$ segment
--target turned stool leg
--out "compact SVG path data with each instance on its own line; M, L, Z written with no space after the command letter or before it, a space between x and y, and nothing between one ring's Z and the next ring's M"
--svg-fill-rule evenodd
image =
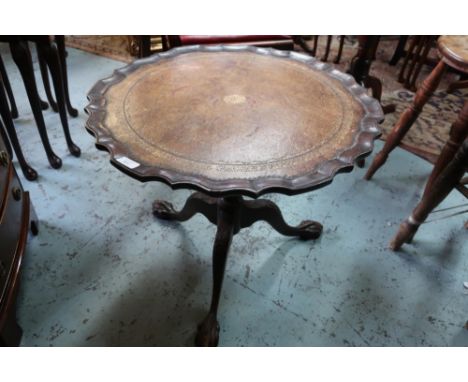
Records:
M460 181L465 172L468 161L468 140L466 140L457 152L453 159L439 174L430 187L426 186L426 191L422 199L415 209L410 217L401 224L396 235L390 244L390 248L395 251L399 249L406 242L410 242L418 229L420 224L422 224L433 209L444 200L444 199Z
M446 67L442 60L441 60L428 77L424 81L421 85L416 94L412 105L405 110L387 138L383 149L377 154L367 172L365 176L365 180L370 180L376 171L384 164L390 153L401 141L409 129L415 121L421 112L424 106L430 97L437 88L439 84Z
M233 235L239 231L239 209L242 199L235 197L220 199L218 203L218 223L213 252L213 289L210 309L208 314L198 328L195 342L197 346L217 346L219 338L219 325L217 319L217 314L225 268L226 261Z
M465 101L463 107L456 120L451 126L449 140L447 141L438 157L428 181L424 193L431 188L434 181L440 173L447 165L453 157L468 135L468 101Z

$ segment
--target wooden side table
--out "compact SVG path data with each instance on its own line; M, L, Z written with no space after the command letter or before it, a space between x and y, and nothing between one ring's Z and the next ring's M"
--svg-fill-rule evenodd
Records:
M198 212L218 227L213 250L213 292L209 313L199 327L196 339L196 345L217 345L219 333L217 313L227 255L233 235L260 220L266 221L281 234L306 239L317 239L322 231L322 224L307 219L297 226L291 226L284 221L280 210L273 202L266 200L244 200L243 195L256 198L270 191L292 195L316 189L330 183L336 173L351 170L356 161L371 153L374 139L381 134L377 124L384 118L381 107L353 78L309 56L288 51L240 46L193 46L175 49L141 60L114 72L112 76L97 83L88 94L90 103L85 110L90 114L86 127L96 138L96 146L111 153L111 163L125 173L141 181L161 181L174 188L188 188L198 191L190 196L181 210L177 211L166 201L157 200L153 206L155 217L185 222Z

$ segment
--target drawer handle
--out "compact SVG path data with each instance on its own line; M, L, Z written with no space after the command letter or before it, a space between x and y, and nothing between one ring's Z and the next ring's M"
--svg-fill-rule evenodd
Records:
M17 187L15 187L12 189L12 193L14 200L18 201L21 200L21 189Z
M6 167L8 164L9 158L7 152L3 151L0 151L0 164L1 166Z

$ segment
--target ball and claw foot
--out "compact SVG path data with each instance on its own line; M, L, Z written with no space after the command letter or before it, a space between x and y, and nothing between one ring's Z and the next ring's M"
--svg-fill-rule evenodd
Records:
M172 220L176 212L172 204L169 202L161 200L156 200L153 204L153 215L158 218L166 220Z
M197 346L214 347L218 345L220 328L215 316L208 314L204 321L199 325L195 341L195 345Z
M299 237L303 240L310 240L319 238L323 230L323 226L319 222L307 220L300 222L300 224L296 227L300 230Z

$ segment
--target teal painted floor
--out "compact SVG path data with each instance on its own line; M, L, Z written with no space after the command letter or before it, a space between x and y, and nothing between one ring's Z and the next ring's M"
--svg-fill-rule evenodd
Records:
M371 183L362 179L365 168L337 176L332 184L318 191L292 197L275 194L267 196L281 207L291 225L310 218L323 222L324 232L320 240L306 242L283 237L261 222L234 237L227 268L219 314L221 346L468 346L468 331L462 328L468 318L468 292L462 285L468 278L468 231L462 227L467 214L423 225L414 242L399 253L390 252L386 247L402 219L408 215L419 199L431 167L428 163L398 148ZM164 198L181 207L189 191L174 191L160 183L142 184L126 176L110 165L108 154L94 149L94 139L84 130L86 94L95 81L107 76L122 63L69 48L68 60L72 104L81 111L78 119L69 118L73 137L82 150L82 158L72 157L67 151L58 115L47 109L44 114L54 149L63 161L63 167L56 171L48 165L18 71L3 47L2 52L18 103L20 115L16 127L28 159L40 175L37 182L22 181L29 191L41 223L39 236L30 238L23 264L21 288L18 299L18 319L24 331L22 346L192 346L196 328L208 309L211 290L211 248L216 228L199 215L183 224L156 221L151 214L152 199ZM465 204L466 200L454 191L441 207Z

